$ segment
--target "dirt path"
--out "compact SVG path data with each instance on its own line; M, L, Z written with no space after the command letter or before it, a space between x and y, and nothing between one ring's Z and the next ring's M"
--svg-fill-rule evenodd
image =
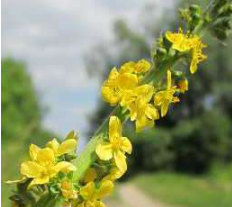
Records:
M116 202L111 203L111 202L107 205L110 207L170 207L159 202L154 199L154 200L149 197L142 191L137 187L131 184L123 184L118 187L119 194L121 201L120 203L114 203Z

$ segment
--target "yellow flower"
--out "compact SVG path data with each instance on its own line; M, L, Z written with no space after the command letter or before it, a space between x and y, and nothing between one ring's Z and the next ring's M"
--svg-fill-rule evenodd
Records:
M125 153L126 153L130 154L132 151L132 147L131 143L127 137L122 137L121 132L122 134L122 128L121 123L118 117L114 116L111 116L109 122L109 142L105 142L101 144L98 145L96 149L96 153L100 159L106 161L111 159L114 158L115 163L117 167L118 167L120 171L125 172L127 169L126 158Z
M151 66L150 62L146 61L148 60L143 59L139 61L138 61L135 66L134 72L138 74L143 73L144 73L150 70Z
M69 180L63 180L61 183L60 187L61 189L62 195L67 199L76 199L77 197L77 192L78 191L74 190L74 188L72 184Z
M174 97L174 93L176 92L176 88L172 86L171 71L168 70L167 73L167 89L165 91L161 91L155 94L154 101L155 105L160 106L161 108L161 116L164 117L167 113L170 103L174 102L174 103L179 101L178 97Z
M187 35L186 36L183 32L181 28L180 27L178 33L173 33L169 31L165 33L166 38L172 43L172 48L178 51L183 52L188 51L193 47L191 37L190 39Z
M113 166L110 170L108 175L103 178L103 180L107 180L114 181L117 179L118 179L123 176L123 175L125 172L120 171L116 166L114 168Z
M135 100L130 102L129 107L130 113L130 117L132 121L136 120L136 131L138 132L147 127L151 127L154 126L154 120L155 120L159 119L159 115L158 111L153 105L149 103L151 100L154 93L154 88L150 85L145 84L136 88L135 92L134 90L134 95L136 96Z
M183 34L182 28L181 30L180 28L178 33L166 32L165 36L172 44L172 48L176 50L181 52L185 52L191 50L192 52L192 58L190 66L190 71L192 74L196 72L198 64L203 61L208 57L202 53L202 49L206 47L206 45L201 42L200 38L196 35L191 37L187 35Z
M28 178L32 178L32 180L29 186L30 187L36 185L48 183L52 177L56 176L57 173L61 171L64 172L73 171L77 170L75 166L68 162L63 161L58 163L56 163L54 151L50 148L46 148L42 149L32 144L30 147L30 156L32 160L33 161L26 161L21 164L21 168L20 170L22 175L26 176Z
M192 58L190 66L190 71L193 75L197 70L197 65L201 62L207 59L207 56L202 53L202 49L206 47L206 45L202 43L200 39L199 38L195 38L195 40L193 42L194 46L192 50Z
M99 188L96 188L96 186L94 182L90 182L83 187L80 191L80 195L82 196L84 200L82 203L77 205L76 207L106 207L104 206L106 205L101 202L102 198L108 195L112 192L114 186L112 182L108 180L104 180L106 181L102 181Z
M61 156L61 155L73 152L75 152L75 151L77 147L77 140L75 139L68 139L64 141L64 142L60 144L56 139L52 139L54 140L48 142L46 146L52 149L53 150L55 155L57 156Z
M123 74L124 73L131 73L131 75L134 71L134 70L136 63L134 61L130 61L125 63L120 67L119 73Z
M138 63L131 61L126 63L122 65L119 71L121 73L134 73L138 75L145 73L150 70L151 66L150 62L146 61L148 60L142 59L137 62Z
M115 68L113 68L107 80L103 83L102 90L102 99L109 103L113 106L118 104L121 100L125 92L129 90L133 90L136 86L138 83L138 79L136 75L129 73L118 73L117 69Z
M184 92L188 91L188 80L187 79L183 79L178 81L178 85L179 91L182 93L186 93Z

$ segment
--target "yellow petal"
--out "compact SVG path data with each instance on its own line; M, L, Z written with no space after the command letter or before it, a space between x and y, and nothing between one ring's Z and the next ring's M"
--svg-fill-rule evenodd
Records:
M95 180L97 177L97 173L95 169L93 168L89 168L86 172L84 176L84 179L83 179L85 183L91 182Z
M138 79L137 76L129 73L124 73L120 75L119 76L117 80L117 83L119 87L123 90L129 90L135 88L138 83Z
M133 90L127 90L125 91L124 91L121 98L120 105L123 107L129 107L129 106L132 102L136 100L136 95Z
M145 111L145 113L146 117L152 120L156 120L159 119L159 115L158 111L153 105L149 104L148 103Z
M119 74L116 67L114 67L111 71L109 75L108 81L109 80L115 80L118 76Z
M123 177L122 176L125 172L120 171L117 167L113 167L110 171L110 172L107 176L102 179L105 180L116 181L114 180L121 178L119 177Z
M54 139L50 141L46 144L46 148L47 147L51 148L54 152L56 154L60 144L59 143L54 137Z
M129 154L131 154L132 150L132 145L130 141L127 137L122 137L122 143L121 150Z
M133 73L134 71L135 62L131 61L129 62L128 62L124 64L120 67L119 73L122 73L120 74L125 73Z
M120 150L116 150L118 151L114 152L114 158L116 166L118 167L120 171L125 172L127 169L126 157Z
M169 41L173 43L177 41L179 36L177 33L173 33L169 31L168 30L165 34L165 36Z
M87 200L93 197L93 196L95 192L95 184L93 182L89 182L89 183L85 185L85 186L81 188L80 193L81 196L86 200Z
M154 125L154 120L149 119L145 116L141 116L143 117L140 117L140 119L137 119L136 122L136 131L137 133L141 131L146 128L151 127L155 126Z
M151 67L150 61L149 63L147 60L143 59L139 61L138 61L135 66L135 72L139 74L140 73L144 73L148 71Z
M197 60L196 59L192 59L190 66L190 70L191 74L194 74L197 70Z
M77 141L74 139L68 139L66 140L62 143L60 145L57 151L57 155L59 156L64 154L74 152L76 150L77 146Z
M190 50L193 46L192 42L193 40L186 35L182 33L184 32L180 28L178 33L166 32L165 36L172 44L173 42L172 48L181 52L184 52Z
M55 170L53 171L57 173L61 171L65 173L68 172L72 171L76 171L77 169L74 165L68 162L65 161L61 161L63 162L60 162L57 164L51 169Z
M121 97L121 91L119 90L117 85L118 73L116 68L113 68L111 72L110 73L109 77L103 84L101 91L103 100L110 103L112 105L116 105L119 101Z
M179 87L181 93L185 93L183 92L188 91L188 80L186 79L182 80L181 79L178 83L178 87Z
M171 89L172 83L171 71L169 69L167 72L167 88L168 90Z
M24 175L29 178L34 178L38 177L44 172L44 168L35 162L33 161L25 161L27 162L23 162L21 165L20 171L22 175Z
M135 103L130 103L128 107L129 107L130 113L130 117L131 121L134 121L137 117L137 108Z
M108 143L101 143L103 144L99 144L96 148L96 153L100 159L105 161L110 160L113 156L113 154L112 145Z
M78 134L79 133L77 133L73 130L71 131L66 135L65 140L69 139L73 139L78 140L78 136L79 138Z
M161 117L163 117L167 114L169 106L169 102L167 101L163 101L162 105L161 106Z
M55 163L55 158L54 151L51 149L47 147L48 148L41 149L38 153L37 158L37 162L41 165L45 167L49 167L54 165Z
M101 89L102 99L107 102L111 104L113 106L114 106L120 101L121 95L122 94L117 94L114 90L114 88L111 88L103 85Z
M30 147L29 152L30 156L33 161L36 161L38 153L38 152L42 149L37 146L38 145L31 144Z
M111 139L111 137L119 137L121 136L122 128L121 122L117 116L111 116L109 122L109 139Z
M143 84L145 85L140 86L135 89L135 93L145 101L146 103L150 101L154 93L154 87L148 84Z
M68 180L63 180L61 183L61 188L62 194L65 198L69 199L73 199L77 198L77 193L73 188L73 187L72 183Z
M165 91L161 91L157 93L156 93L154 97L154 103L156 106L160 106L162 103L162 101L165 96Z
M98 199L102 199L103 197L109 195L112 191L114 186L112 181L106 180L102 182L100 188L98 190L97 197Z
M78 196L76 191L74 190L66 190L62 189L61 188L62 194L66 199L76 199L77 197Z
M34 178L30 183L28 187L28 189L29 189L34 186L36 185L45 184L49 182L49 176L44 176L42 177Z

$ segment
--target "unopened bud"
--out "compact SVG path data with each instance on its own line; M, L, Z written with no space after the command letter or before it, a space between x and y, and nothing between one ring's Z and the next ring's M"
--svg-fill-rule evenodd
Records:
M182 78L184 74L183 73L182 71L172 71L173 76L180 78Z
M195 13L195 15L194 13L192 17L193 19L193 20L197 21L195 20L199 21L201 19L201 15L199 13Z
M167 50L164 48L159 48L161 47L157 48L157 55L166 55L167 54Z
M192 13L200 13L201 11L201 7L198 5L194 4L190 6L189 9Z
M183 92L188 91L188 80L187 79L183 79L179 81L178 82L178 86L179 88L181 93L185 93Z
M77 155L75 154L65 154L65 159L66 161L70 161L76 159Z

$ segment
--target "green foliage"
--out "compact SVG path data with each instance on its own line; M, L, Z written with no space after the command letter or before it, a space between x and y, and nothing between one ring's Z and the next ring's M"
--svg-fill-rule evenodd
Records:
M137 177L132 180L133 182L145 191L149 195L153 198L154 197L162 202L167 204L176 206L195 207L203 207L207 206L214 207L228 207L232 206L232 200L231 193L232 193L231 189L226 189L222 187L227 183L231 183L232 179L225 180L217 185L216 186L214 181L208 177L196 177L179 174L167 173L158 173L156 174L144 174Z
M40 121L41 117L41 112L39 108L37 97L33 86L32 85L29 75L26 73L24 64L20 62L17 62L11 59L6 59L1 62L2 68L2 103L2 142L6 142L11 141L17 139L25 139L38 125Z
M208 177L210 181L214 183L214 185L220 187L218 188L222 188L226 190L231 190L232 192L232 163L231 163L228 165L226 165L215 163L211 169L210 170Z
M230 122L226 115L223 115L223 113L215 110L207 111L198 117L197 118L180 121L174 128L172 134L173 138L173 142L172 147L176 157L175 160L175 166L178 171L189 171L193 172L200 173L209 168L211 164L217 161L222 163L225 162L228 155L231 154L230 147L232 141L230 137Z
M174 160L174 154L170 147L171 147L172 139L171 134L165 130L161 128L160 128L156 130L148 130L144 132L137 135L132 139L133 145L133 154L134 155L129 158L130 168L128 169L129 173L133 173L141 170L146 171L150 171L164 169L168 169L172 167L172 164ZM125 132L125 133L129 138L132 135L130 131Z
M1 145L2 153L2 181L12 180L20 178L19 171L19 165L28 155L28 147L31 142L40 145L45 143L47 138L54 137L54 134L48 131L43 129L41 121L42 112L38 100L37 94L31 81L31 79L26 70L26 67L24 63L11 59L3 59L1 64L2 68L1 74L2 76L2 137L2 147ZM9 202L8 198L13 187L3 183L2 186L2 206L9 206Z

